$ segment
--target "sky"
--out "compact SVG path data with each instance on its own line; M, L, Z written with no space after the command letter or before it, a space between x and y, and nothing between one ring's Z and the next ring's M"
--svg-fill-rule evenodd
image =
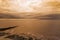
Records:
M0 0L0 12L3 13L15 13L28 12L41 13L43 14L56 13L60 13L60 1L58 0ZM57 5L58 5L58 6L57 7ZM29 14L30 14L31 13L29 13Z

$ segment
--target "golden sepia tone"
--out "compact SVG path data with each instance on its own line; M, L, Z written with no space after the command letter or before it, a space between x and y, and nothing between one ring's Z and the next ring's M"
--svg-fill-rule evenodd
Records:
M60 40L60 0L0 0L0 40Z
M11 16L11 18L12 18L16 16L16 17L25 17L25 16L29 16L30 15L32 17L33 16L47 15L47 14L60 14L60 1L59 0L0 0L0 13L2 16L3 14L7 14L5 15L6 17L5 18L7 18L8 17L9 18ZM9 16L6 16L6 15L9 15ZM2 13L2 14L1 14ZM9 14L10 14L10 15Z

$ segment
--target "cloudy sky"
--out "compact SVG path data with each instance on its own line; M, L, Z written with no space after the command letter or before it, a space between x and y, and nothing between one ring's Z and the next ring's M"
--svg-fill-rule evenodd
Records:
M40 13L46 15L44 14L55 13L60 13L60 1L58 0L0 0L0 13L11 13L9 14L13 13L16 14L14 13L19 14L22 12L29 12ZM26 13L24 14L28 14L28 15L32 13Z

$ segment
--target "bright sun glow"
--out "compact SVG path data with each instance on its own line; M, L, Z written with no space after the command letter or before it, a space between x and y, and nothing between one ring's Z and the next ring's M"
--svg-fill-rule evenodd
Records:
M31 8L31 6L36 6L40 4L41 2L42 4L42 0L19 0L17 1L19 6L20 6L20 9L18 10L28 12L32 12L34 9Z
M56 2L55 0L51 1L53 0L0 0L0 11L3 12L4 10L4 14L6 12L19 12L17 13L24 12L33 12L46 13L44 12L48 13L53 12L51 11L58 12L56 11L60 12L60 4L59 6L60 2ZM57 7L55 6L58 5Z

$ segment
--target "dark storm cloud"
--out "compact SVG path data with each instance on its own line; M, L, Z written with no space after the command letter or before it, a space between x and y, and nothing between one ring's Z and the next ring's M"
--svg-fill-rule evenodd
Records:
M0 18L4 18L11 19L35 19L46 20L60 20L60 14L54 14L42 15L38 16L30 15L24 15L16 16L11 14L10 16L10 14L6 14L0 13ZM22 16L23 16L23 17L22 18Z
M47 15L39 16L33 18L44 20L60 20L60 14L49 14Z
M21 18L21 17L8 14L6 14L0 13L0 18L11 18L16 19Z

